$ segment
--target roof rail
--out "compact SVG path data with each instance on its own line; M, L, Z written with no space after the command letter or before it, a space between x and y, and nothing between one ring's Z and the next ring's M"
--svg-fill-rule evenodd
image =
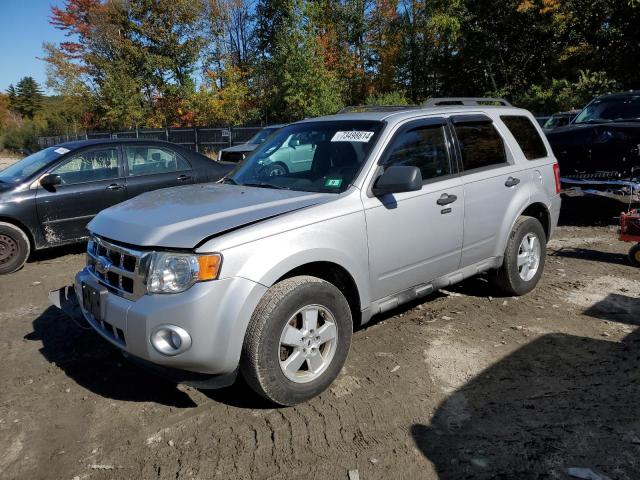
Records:
M513 106L506 100L501 98L481 97L441 97L439 98L430 98L422 103L421 107L425 108L441 106L456 106L460 105L471 106Z
M416 105L359 105L355 106L348 106L339 111L340 114L344 113L363 112L389 112L405 110L410 109L417 109L422 107Z

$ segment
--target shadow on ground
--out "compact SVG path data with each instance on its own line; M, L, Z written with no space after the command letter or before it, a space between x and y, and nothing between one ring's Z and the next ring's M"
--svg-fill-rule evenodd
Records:
M54 363L64 371L66 375L83 387L103 397L119 400L144 402L149 401L180 408L197 406L187 394L177 389L175 385L164 381L131 364L123 357L118 349L112 346L90 329L84 329L55 307L50 307L33 321L33 331L24 337L29 340L42 342L41 354L50 362Z
M449 396L439 407L430 425L413 424L411 433L419 449L436 467L440 480L455 479L538 479L567 478L564 472L570 467L588 467L613 479L640 479L640 331L636 331L619 342L560 334L546 335L521 348L486 370ZM622 295L610 296L586 311L586 315L627 324L634 327L640 325L640 299Z
M630 265L626 255L625 254L600 251L583 248L562 248L549 255L552 255L550 256L584 260L596 262L607 263L621 265ZM613 235L611 239L616 239Z
M564 226L599 226L618 225L619 221L618 218L621 212L628 210L629 205L616 200L603 197L570 197L562 195L562 204L559 221L559 225Z

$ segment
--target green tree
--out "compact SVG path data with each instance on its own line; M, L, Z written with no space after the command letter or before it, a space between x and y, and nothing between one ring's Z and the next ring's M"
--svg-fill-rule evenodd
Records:
M37 82L31 77L27 76L22 78L17 84L15 89L12 94L12 86L10 86L9 94L11 99L12 108L22 116L32 119L36 113L40 110L42 102L42 92Z
M336 74L326 67L318 35L310 19L309 11L314 7L311 3L303 0L296 0L286 23L275 38L273 56L263 64L263 73L267 82L267 105L273 117L289 121L326 114L335 113L344 105L343 96L344 86Z

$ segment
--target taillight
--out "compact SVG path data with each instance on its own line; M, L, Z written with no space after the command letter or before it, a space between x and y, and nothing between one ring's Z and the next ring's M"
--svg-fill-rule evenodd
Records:
M560 173L560 168L558 163L553 164L553 168L555 183L556 194L559 194L561 190Z

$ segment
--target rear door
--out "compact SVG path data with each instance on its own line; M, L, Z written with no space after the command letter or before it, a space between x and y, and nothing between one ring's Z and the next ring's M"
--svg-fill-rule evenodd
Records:
M195 173L187 160L168 146L136 144L124 144L123 148L125 163L126 181L128 198L132 198L147 191L187 184L193 184L195 180Z
M545 198L551 198L557 194L556 190L555 175L553 169L556 160L545 145L540 133L529 117L524 115L501 115L500 118L514 138L524 157L529 171L529 180L532 184L531 191L542 190Z
M477 114L454 115L450 119L455 134L464 190L465 215L464 220L464 239L462 248L461 267L469 266L494 256L495 247L504 217L517 191L530 178L522 166L516 166L512 154L508 152L506 144L490 117Z
M444 119L435 119L413 121L401 127L393 137L382 157L382 168L394 165L416 166L420 168L423 178L422 190L376 197L363 192L370 256L370 272L373 298L377 300L402 291L452 272L458 268L463 237L464 197L460 179L451 158L451 145Z
M60 176L62 184L48 190L39 185L36 194L36 207L44 237L50 245L54 245L80 239L87 236L86 225L99 211L126 200L126 189L123 176L124 174L118 146L103 146L84 150L66 159L49 172Z

